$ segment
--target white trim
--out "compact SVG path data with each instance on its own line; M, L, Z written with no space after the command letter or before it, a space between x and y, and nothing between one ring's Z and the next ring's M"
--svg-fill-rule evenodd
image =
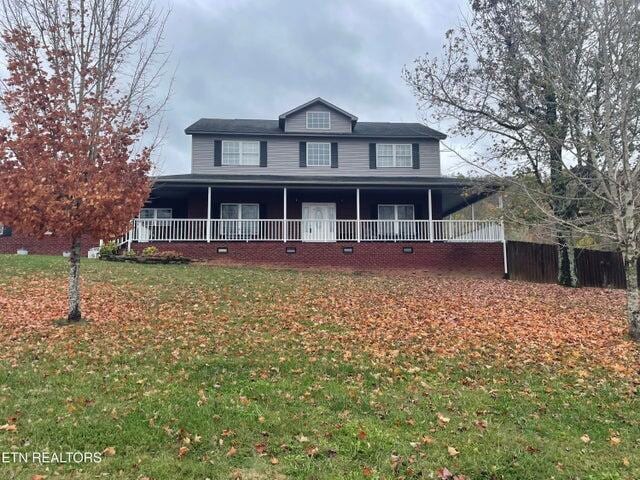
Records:
M221 147L222 156L221 161L221 165L226 166L260 166L260 141L234 140L223 140ZM227 145L231 143L239 143L238 152L239 157L238 160L239 163L231 163L225 162L225 144ZM255 152L247 153L249 152L244 152L244 147L249 144L257 144L257 155L256 160L252 163L247 163L245 159L245 155L255 155Z
M331 142L306 142L306 167L331 167ZM309 147L312 145L326 145L328 148L328 163L319 165L314 165L309 163L309 154L311 149Z
M432 190L428 188L428 209L429 231L429 241L433 243L433 222L432 201Z
M357 222L356 226L357 230L356 235L356 239L357 243L361 243L361 226L360 219L361 221L360 214L360 188L356 188L356 222Z
M211 207L212 193L212 189L209 185L208 189L207 202L207 224L206 228L207 242L209 243L211 240Z
M288 234L287 227L287 187L284 187L283 192L283 242L286 243Z
M388 143L376 143L376 168L413 168L413 147L411 143L400 143L396 144ZM392 157L393 165L380 165L380 146L392 146ZM409 147L409 165L398 165L398 160L397 147L401 146Z
M307 129L316 130L330 130L331 128L331 112L323 111L307 111L305 117L306 122L305 124ZM310 114L325 114L328 116L328 120L327 125L329 126L323 127L311 127L309 126Z

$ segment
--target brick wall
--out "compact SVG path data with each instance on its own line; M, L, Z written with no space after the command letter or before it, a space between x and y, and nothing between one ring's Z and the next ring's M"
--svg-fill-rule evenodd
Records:
M503 274L503 252L501 243L381 243L344 243L256 242L213 242L209 243L191 242L134 244L133 248L140 251L147 246L152 245L163 251L169 250L178 251L193 259L229 261L235 262L307 266L335 266L366 269L371 268L423 268L437 270L472 271L499 275ZM218 247L227 247L227 254L218 253ZM343 247L353 247L353 253L344 253ZM403 253L404 247L412 247L413 253ZM297 253L286 253L286 248L295 248Z
M64 237L46 236L42 239L15 233L10 236L0 236L0 253L9 254L15 254L18 249L25 248L31 254L62 255L63 252L70 250L71 239ZM81 246L82 254L86 256L88 249L98 246L98 242L87 236L83 236L81 240Z

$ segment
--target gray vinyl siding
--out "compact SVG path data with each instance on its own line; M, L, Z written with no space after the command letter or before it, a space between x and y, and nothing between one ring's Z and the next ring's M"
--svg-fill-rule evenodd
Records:
M293 114L285 120L284 132L298 132L347 133L351 133L352 129L351 119L321 104L317 104L308 107ZM306 111L323 111L330 112L330 129L307 129L306 124Z
M406 168L369 168L369 144L376 140L358 139L309 139L308 141L338 142L338 168L322 167L312 167L300 168L299 163L299 142L305 138L244 138L240 140L267 140L267 167L251 166L224 166L214 167L213 161L215 136L201 135L192 135L192 173L199 174L225 173L225 174L293 175L316 176L320 175L335 176L383 176L412 177L421 176L432 177L441 175L439 145L437 140L420 141L420 169ZM394 140L384 139L376 143L416 143L416 140ZM234 140L231 136L224 139Z

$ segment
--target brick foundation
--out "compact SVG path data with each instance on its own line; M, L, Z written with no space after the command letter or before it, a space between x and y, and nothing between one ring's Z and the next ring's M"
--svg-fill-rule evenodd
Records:
M29 254L62 255L62 253L70 250L71 239L66 237L46 236L42 239L15 233L10 236L0 236L0 253L5 254L15 254L17 250L23 248L28 250ZM88 236L83 236L81 240L81 247L82 255L86 256L89 249L98 246L98 241L94 240Z
M179 252L193 259L243 263L274 264L298 266L331 266L364 269L391 268L413 269L418 268L453 271L470 271L501 275L503 271L503 252L501 243L390 243L385 242L367 243L349 243L253 242L213 242L209 243L189 242L133 244L133 248L139 252L151 244L162 251L170 250ZM344 253L344 247L352 247L352 253ZM286 248L295 248L297 253L287 253ZM228 253L218 253L218 248L226 248ZM404 253L403 248L412 248L412 253Z

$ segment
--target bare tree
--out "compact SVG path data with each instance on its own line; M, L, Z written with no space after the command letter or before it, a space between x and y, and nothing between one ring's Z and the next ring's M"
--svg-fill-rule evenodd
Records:
M638 261L640 254L640 57L637 50L640 43L640 0L598 0L596 7L589 12L589 39L586 52L587 60L578 73L583 80L583 88L575 89L560 76L558 95L575 113L570 119L572 134L566 147L576 158L574 165L566 161L564 169L571 174L573 182L580 186L585 202L591 197L602 205L602 218L613 228L601 230L601 234L615 242L623 256L627 288L629 335L636 340L640 340L640 297L638 289ZM575 169L575 164L587 165L586 169Z
M637 50L640 43L640 0L538 0L527 2L500 0L478 1L472 3L473 19L456 34L450 33L441 60L419 59L414 72L406 73L419 98L443 117L454 117L459 133L483 135L491 141L486 157L465 160L485 171L504 178L557 229L560 246L560 265L574 256L562 252L562 238L577 234L592 235L617 246L623 256L627 286L629 335L640 341L640 300L637 265L640 254L640 221L637 203L640 197L640 57Z
M471 17L464 20L460 27L447 33L446 42L439 57L427 56L417 59L413 70L405 70L405 78L412 87L419 101L440 119L455 120L455 133L467 136L481 136L488 143L487 156L474 161L489 171L503 175L525 174L537 180L535 199L544 198L545 206L559 222L554 222L554 236L558 246L559 284L577 286L570 228L566 222L576 216L575 204L568 198L568 179L563 169L563 147L569 133L572 112L557 96L556 58L563 57L563 74L568 82L580 83L576 73L582 63L585 37L584 26L592 0L472 0Z

